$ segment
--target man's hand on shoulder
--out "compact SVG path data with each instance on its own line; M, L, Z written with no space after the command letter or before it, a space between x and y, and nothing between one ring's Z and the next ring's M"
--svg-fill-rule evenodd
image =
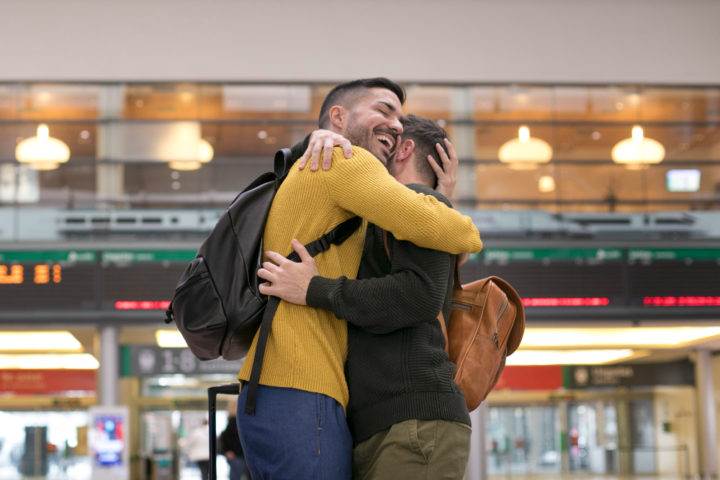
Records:
M353 154L351 142L343 136L329 130L320 129L312 132L310 136L308 147L298 162L298 167L301 171L306 165L309 159L310 163L310 170L315 172L318 168L320 159L322 153L323 165L323 169L326 170L330 169L332 161L332 151L335 146L339 146L343 148L345 158L351 158Z

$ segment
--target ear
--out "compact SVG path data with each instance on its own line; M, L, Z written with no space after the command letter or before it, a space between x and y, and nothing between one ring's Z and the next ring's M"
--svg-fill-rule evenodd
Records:
M329 115L330 125L335 129L340 131L344 131L345 124L348 116L347 111L343 106L339 105L333 105L329 110Z
M395 162L402 162L406 161L411 158L415 148L415 144L413 140L409 139L403 140L401 136L400 140L400 144L397 146L397 150L395 156Z

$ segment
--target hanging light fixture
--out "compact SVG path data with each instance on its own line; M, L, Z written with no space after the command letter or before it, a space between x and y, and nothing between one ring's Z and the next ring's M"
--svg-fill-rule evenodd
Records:
M70 151L68 146L60 140L49 136L49 127L45 124L40 124L37 129L37 136L27 138L18 143L15 149L15 156L18 162L27 163L32 169L39 170L52 170L58 168L60 163L64 163L68 161L70 157Z
M208 163L213 159L214 154L214 150L211 144L206 140L201 138L198 142L198 151L197 160L184 160L170 161L168 164L171 169L186 171L191 171L199 169L203 164Z
M555 178L551 175L542 175L538 180L538 188L539 192L544 193L549 193L555 191L556 185Z
M521 170L532 169L551 160L553 153L552 147L544 140L537 138L531 138L528 126L520 126L518 132L518 138L513 139L506 142L502 145L498 151L498 157L501 162L509 164L510 168Z
M611 152L611 156L614 162L620 164L624 165L629 169L642 169L651 164L658 164L664 159L665 153L665 148L661 143L653 139L645 137L642 126L637 125L632 127L632 136L617 143L613 148Z

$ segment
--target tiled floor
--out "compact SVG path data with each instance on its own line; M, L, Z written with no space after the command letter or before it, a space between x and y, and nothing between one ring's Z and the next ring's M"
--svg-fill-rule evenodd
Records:
M697 477L685 477L674 475L665 476L647 475L635 475L621 476L610 474L606 475L587 473L572 473L564 474L555 473L551 474L539 474L535 475L513 474L496 474L488 476L488 480L693 480ZM475 480L467 478L466 480Z

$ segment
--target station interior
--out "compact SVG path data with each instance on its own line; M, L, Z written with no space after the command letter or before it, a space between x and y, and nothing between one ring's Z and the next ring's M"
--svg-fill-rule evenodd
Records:
M387 76L403 86L408 96L402 111L428 117L446 130L459 158L454 207L474 220L485 245L459 269L463 283L495 274L511 283L523 299L527 327L519 350L509 356L499 383L472 416L473 434L466 479L657 480L718 478L720 386L720 40L720 3L703 0L615 0L610 2L454 0L438 4L423 0L336 2L272 0L262 3L228 0L203 3L179 0L109 2L7 1L0 8L0 42L5 66L0 71L0 479L105 480L195 480L201 475L179 446L189 431L208 417L207 388L236 381L242 360L197 360L164 315L178 279L231 200L257 176L272 169L274 152L302 141L315 128L322 101L334 85L357 78ZM220 395L216 415L218 432L226 427L232 398ZM218 455L218 478L228 478L227 461ZM115 456L109 469L98 460L103 452ZM44 157L25 153L43 147Z

